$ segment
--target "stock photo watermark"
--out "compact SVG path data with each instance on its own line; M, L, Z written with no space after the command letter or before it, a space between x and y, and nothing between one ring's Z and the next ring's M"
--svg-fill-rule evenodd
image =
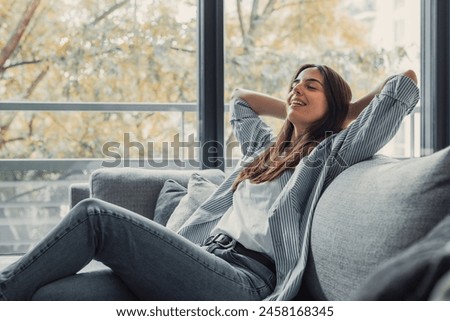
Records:
M206 159L209 164L214 164L220 168L224 165L227 169L236 165L236 157L242 157L240 151L243 150L247 152L245 157L239 159L242 166L248 166L259 154L255 153L261 146L260 142L247 142L241 147L237 141L233 141L224 145L220 142L214 141L208 141L202 144L195 138L193 133L188 136L187 141L181 140L179 134L174 135L173 140L169 142L165 141L156 142L150 141L143 143L138 141L132 140L130 133L124 133L122 142L114 141L105 142L102 147L102 153L107 159L102 162L102 166L110 168L117 167L130 167L132 161L134 164L137 160L138 167L167 168L171 167L184 168L202 168L203 163L201 159ZM348 167L348 164L338 155L331 155L325 152L319 155L312 153L302 158L302 162L309 168L313 168L325 166L331 166L337 164L342 167ZM130 157L133 153L138 155L138 157ZM219 157L216 155L224 155L224 157ZM234 157L236 154L241 155Z

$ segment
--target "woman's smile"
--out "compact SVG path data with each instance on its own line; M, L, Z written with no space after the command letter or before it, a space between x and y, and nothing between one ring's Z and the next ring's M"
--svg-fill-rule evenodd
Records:
M291 101L290 106L291 108L300 107L305 107L307 104L303 101L298 99L294 99L292 100Z

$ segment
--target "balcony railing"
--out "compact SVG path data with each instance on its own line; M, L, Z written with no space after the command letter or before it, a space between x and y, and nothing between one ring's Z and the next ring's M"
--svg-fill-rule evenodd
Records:
M26 251L50 229L55 225L68 210L68 191L71 184L88 181L90 173L94 170L101 167L105 159L1 159L0 164L0 171L18 171L24 173L31 171L40 171L49 173L63 173L63 175L54 175L57 179L53 181L46 179L40 180L0 181L0 253L20 253ZM12 112L19 111L62 111L77 112L81 111L96 112L177 112L181 113L179 128L181 137L185 137L185 114L189 112L197 112L197 104L164 104L128 103L69 103L47 102L0 102L0 111L8 111ZM172 169L177 168L176 163L169 159L164 169ZM140 161L132 159L128 162L130 167L137 167L141 165ZM194 162L186 162L187 167ZM146 161L144 166L149 167Z
M71 184L88 181L90 173L94 170L102 167L103 159L2 159L0 163L0 171L42 171L60 173L64 173L63 177L55 180L42 180L0 181L0 253L20 253L26 251L50 229L55 225L68 210L68 191ZM142 111L147 112L163 112L168 111L181 113L180 130L181 137L185 137L184 128L185 113L198 111L196 104L162 104L128 103L58 103L36 102L0 102L0 111L63 111L130 112ZM417 107L408 119L410 155L415 155L416 140L418 136L415 132L418 114L421 110ZM178 168L176 162L170 159L164 169L173 169ZM129 167L137 167L141 165L138 160L130 160ZM194 162L185 162L188 168ZM225 111L229 111L229 106L225 106ZM147 162L144 162L145 167L150 167Z

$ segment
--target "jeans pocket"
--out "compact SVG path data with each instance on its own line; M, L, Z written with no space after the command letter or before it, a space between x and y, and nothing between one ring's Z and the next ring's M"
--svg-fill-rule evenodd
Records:
M266 291L268 296L274 289L276 280L275 275L270 269L261 263L253 259L241 254L237 252L233 249L217 249L213 252L231 264L240 269L248 276L255 290L259 291L261 293Z

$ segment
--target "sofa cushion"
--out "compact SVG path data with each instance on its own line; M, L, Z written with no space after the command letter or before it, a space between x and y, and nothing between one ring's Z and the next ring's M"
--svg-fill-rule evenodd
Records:
M154 221L162 225L166 226L167 222L177 206L180 202L183 197L187 194L187 188L183 186L174 180L170 179L165 182L159 194L156 205L154 213Z
M342 300L349 299L351 294L380 263L392 257L426 234L450 211L450 147L430 156L405 160L398 160L382 156L378 156L350 167L335 179L322 195L316 208L312 224L310 254L304 277L304 285L315 300Z
M166 225L166 226L174 231L178 231L178 230L204 201L216 190L218 185L211 182L197 173L193 173L190 178L188 185L188 189L187 194L183 197L178 205L170 217Z

